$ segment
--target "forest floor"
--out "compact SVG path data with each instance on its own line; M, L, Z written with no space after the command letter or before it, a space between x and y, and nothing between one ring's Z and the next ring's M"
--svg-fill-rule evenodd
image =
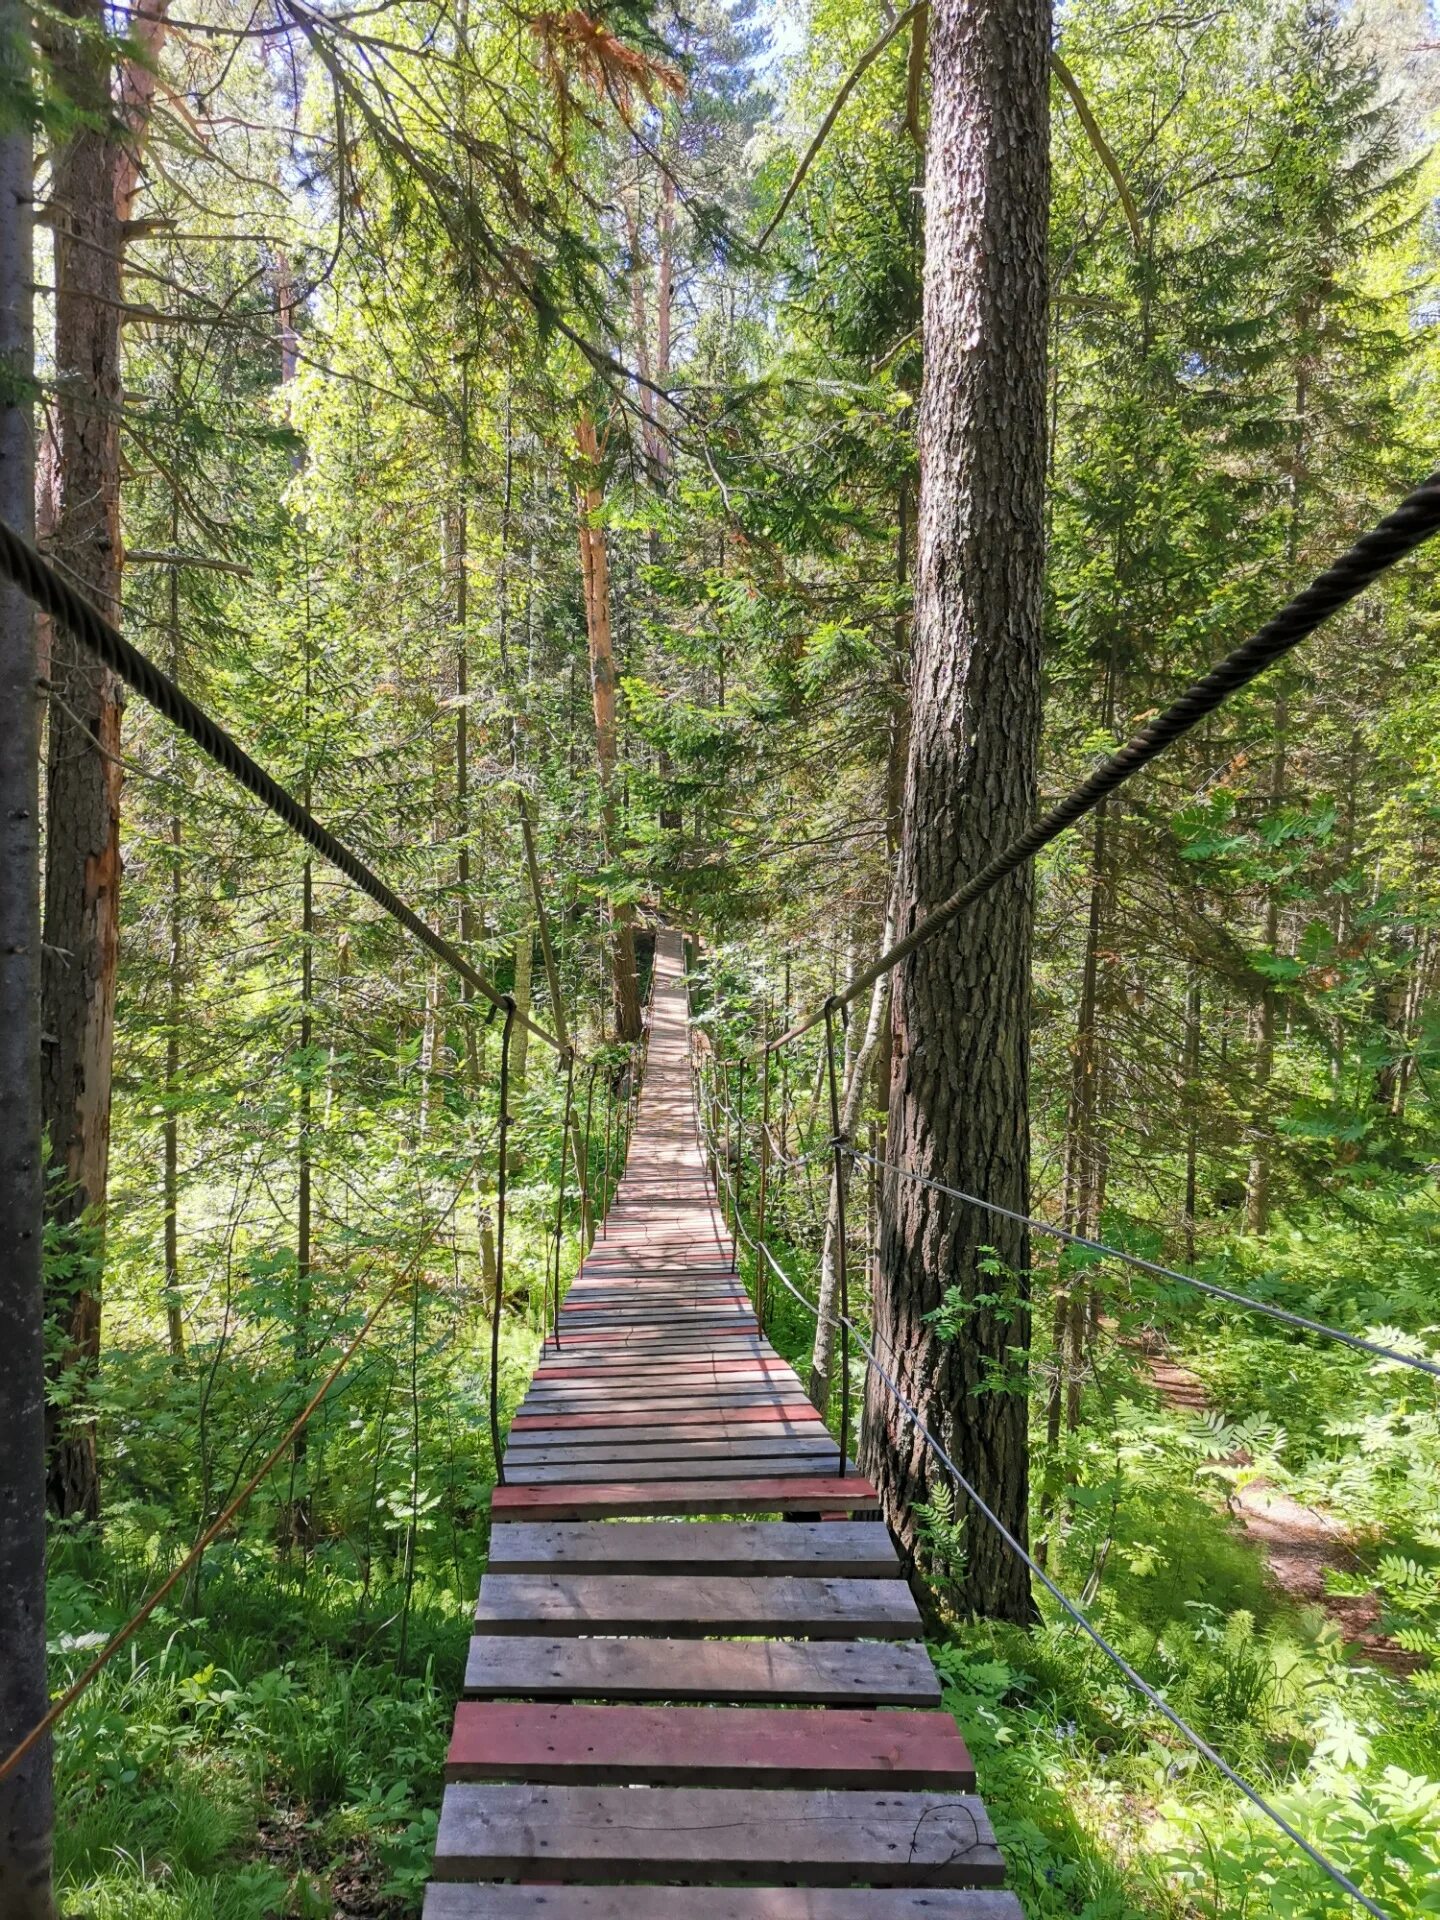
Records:
M1375 1665L1396 1673L1409 1673L1424 1663L1377 1630L1380 1616L1379 1593L1354 1596L1330 1593L1326 1576L1331 1570L1352 1574L1362 1569L1354 1538L1333 1516L1300 1502L1261 1477L1235 1488L1226 1502L1239 1531L1264 1559L1272 1582L1298 1604L1318 1606L1338 1626L1347 1641ZM1211 1409L1202 1382L1193 1372L1163 1352L1146 1352L1148 1376L1167 1406L1199 1416Z

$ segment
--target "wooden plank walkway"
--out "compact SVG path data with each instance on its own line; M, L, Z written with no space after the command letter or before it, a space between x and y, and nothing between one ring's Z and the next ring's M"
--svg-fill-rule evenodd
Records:
M680 940L658 938L648 1068L628 1164L604 1231L578 1273L512 1429L492 1507L492 1541L452 1743L425 1920L1020 1920L962 1740L948 1714L872 1486L840 1454L793 1372L761 1335L708 1189L693 1115Z

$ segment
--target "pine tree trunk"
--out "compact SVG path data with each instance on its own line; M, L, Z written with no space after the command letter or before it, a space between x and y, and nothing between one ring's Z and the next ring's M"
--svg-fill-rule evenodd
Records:
M102 1232L108 1172L112 1048L118 933L121 688L61 627L53 633L47 769L44 957L42 971L42 1075L44 1114L52 1162L65 1180L49 1194L52 1213L62 1228L73 1228L84 1214ZM55 335L58 507L51 547L57 566L111 620L120 615L119 422L122 401L119 332L122 232L117 205L118 149L109 136L111 71L104 10L95 0L79 0L68 10L79 25L73 32L52 26L52 52L63 87L92 120L69 136L57 154L51 198L55 211ZM61 1516L99 1517L94 1421L84 1412L84 1382L100 1353L99 1284L67 1285L49 1308L59 1336L58 1366L81 1385L81 1412L47 1417L50 1504Z
M534 934L527 922L515 941L513 998L519 1015L529 1017L531 1006ZM517 1089L524 1087L528 1066L529 1029L518 1019L512 1033L510 1079Z
M594 421L583 415L577 425L577 444L588 471L580 492L580 540L591 669L601 803L602 834L607 861L614 862L620 849L615 806L615 776L617 764L616 683L611 617L608 557L603 530L595 524L603 501L598 481L599 449ZM626 901L611 906L611 972L616 1031L620 1040L633 1041L640 1037L641 1023L632 908Z
M1267 980L1255 1011L1255 1054L1252 1073L1253 1103L1249 1125L1250 1153L1246 1186L1245 1219L1247 1233L1262 1234L1269 1229L1271 1209L1272 1088L1277 1032L1278 997L1274 985ZM1276 695L1274 722L1275 742L1272 756L1269 795L1272 809L1279 807L1286 790L1289 705L1284 687ZM1277 953L1280 933L1280 906L1277 888L1267 888L1262 939L1264 950L1270 955Z
M1104 1052L1100 1013L1100 952L1106 938L1109 895L1109 810L1103 802L1095 815L1090 891L1068 1102L1061 1220L1068 1231L1088 1237L1097 1236L1104 1200L1107 1171L1105 1147L1100 1132L1101 1096L1104 1074ZM1086 1335L1093 1289L1080 1272L1057 1292L1052 1376L1047 1401L1047 1440L1052 1458L1058 1444L1063 1403L1065 1429L1077 1432L1082 1408Z
M1185 1120L1185 1163L1183 1209L1184 1246L1187 1265L1193 1265L1196 1252L1200 1107L1199 1072L1200 1068L1202 996L1200 968L1192 961L1187 984L1181 1069L1181 1095Z
M829 1407L837 1336L835 1317L839 1307L838 1245L842 1202L848 1195L855 1163L848 1154L840 1157L839 1176L844 1192L837 1192L836 1174L832 1170L823 1241L820 1279L817 1297L817 1320L807 1392L810 1401L823 1415ZM890 979L885 975L873 985L864 1034L853 1057L847 1061L840 1114L842 1136L853 1139L882 1031L889 1021ZM881 951L893 944L894 920L888 913L882 933Z
M168 1340L171 1357L179 1363L184 1359L184 1324L181 1299L178 1215L179 1205L179 1124L176 1110L179 1094L180 1068L179 1025L182 1005L183 897L181 868L182 830L179 815L170 816L171 863L167 955L167 999L163 1192L165 1292Z
M39 736L36 623L30 602L16 589L0 584L0 889L0 1274L0 1607L0 1751L7 1751L46 1713L48 1701L45 1631L45 1442L42 1247L43 1180L40 1083L40 928L38 894ZM16 114L0 128L0 520L29 538L34 517L32 147L29 124ZM47 1738L0 1785L0 1912L10 1920L54 1920L52 1744ZM21 96L30 85L29 12L12 2L0 8L0 87Z
M165 1117L163 1131L163 1226L166 1316L170 1355L178 1363L184 1362L184 1324L180 1293L179 1214L179 1139L180 1023L183 1001L183 881L182 868L183 824L178 811L172 811L169 821L170 858L167 941L165 1091ZM182 648L180 622L178 565L170 564L167 587L170 634L170 673L178 679ZM178 489L171 486L170 541L172 552L178 553L180 541L180 507ZM171 777L178 785L180 778L178 740L171 757Z
M1050 5L1040 0L996 8L975 0L937 0L932 9L933 92L927 176L926 365L920 419L921 489L910 749L896 924L906 929L952 892L1029 819L1035 806L1043 556ZM1007 881L901 967L894 981L894 1058L890 1128L892 1161L1023 1211L1028 1203L1028 1016L1033 880L1028 873ZM1027 1234L890 1174L886 1181L876 1332L906 1392L989 1506L1022 1541L1028 1529L1027 1393L996 1385L1029 1350ZM944 1475L872 1372L865 1453L895 1535L912 1554L917 1544L913 1507ZM962 1496L956 1506L966 1524L962 1603L981 1613L1023 1622L1032 1616L1028 1571ZM977 1306L956 1338L943 1342L925 1320L952 1287L965 1298L1001 1291L1012 1297L1002 1307ZM994 1247L1014 1279L999 1282L979 1265L984 1247Z

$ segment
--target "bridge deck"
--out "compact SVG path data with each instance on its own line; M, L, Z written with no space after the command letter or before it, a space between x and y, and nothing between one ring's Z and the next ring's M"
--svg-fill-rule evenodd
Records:
M846 1463L790 1368L761 1335L709 1191L693 1116L679 938L658 940L649 1060L629 1162L604 1233L582 1265L510 1434L464 1690L456 1715L426 1920L1019 1920L1019 1904L997 1888L1004 1872L964 1745L949 1715L871 1485Z

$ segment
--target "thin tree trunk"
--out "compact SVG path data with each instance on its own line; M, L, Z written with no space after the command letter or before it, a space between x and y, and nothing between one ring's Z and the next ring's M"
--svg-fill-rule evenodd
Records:
M528 1018L531 1006L534 935L528 920L516 938L515 947L513 997L518 1014ZM516 1089L524 1086L527 1074L529 1029L518 1019L512 1032L510 1078Z
M179 1249L179 1125L177 1111L181 1064L179 1027L182 1003L183 935L182 825L178 814L172 814L169 825L171 857L168 912L166 1053L165 1058L165 1117L163 1133L163 1190L165 1297L170 1357L181 1363L184 1358L184 1324L180 1291L181 1273Z
M833 1170L823 1236L821 1269L817 1301L817 1321L807 1393L812 1404L823 1414L829 1407L837 1334L834 1320L839 1304L838 1251L842 1204L848 1194L854 1163L849 1155L840 1156L840 1190ZM841 1132L847 1140L853 1139L881 1036L889 1020L890 976L882 976L872 987L866 1025L859 1045L847 1064L841 1103ZM882 952L894 942L893 914L887 913L881 940Z
M8 1751L45 1714L48 1702L45 1632L45 1394L42 1253L43 1178L40 1081L39 736L36 623L30 602L18 589L0 583L0 888L0 1274L0 1610L0 1751ZM30 124L16 113L0 129L0 519L28 539L34 523L32 255L33 162ZM54 1920L52 1742L46 1738L0 1785L0 1911L10 1920ZM30 12L9 0L0 10L0 86L21 98L30 86Z
M1277 1032L1278 999L1274 983L1267 981L1261 992L1255 1015L1255 1054L1252 1073L1253 1103L1249 1125L1250 1153L1246 1187L1245 1216L1247 1233L1262 1234L1268 1230L1271 1215L1272 1089ZM1269 797L1272 807L1279 807L1285 791L1287 774L1288 697L1283 685L1276 695L1274 719L1275 744L1271 762ZM1271 885L1266 894L1262 940L1266 952L1273 955L1278 949L1280 929L1280 906L1278 889Z
M1100 1127L1105 1062L1100 1000L1100 953L1107 937L1110 884L1110 821L1105 802L1096 810L1086 934L1071 1069L1062 1189L1062 1222L1068 1231L1092 1238L1097 1236L1106 1188L1107 1158ZM1054 1362L1047 1403L1047 1439L1052 1458L1059 1439L1062 1401L1066 1430L1078 1431L1082 1406L1086 1332L1093 1289L1081 1271L1057 1292Z
M166 1037L164 1083L163 1167L163 1240L165 1300L169 1349L173 1361L184 1363L184 1323L180 1298L179 1213L179 1137L180 1023L183 1001L183 879L182 868L183 824L178 808L172 808L167 829L170 845L166 977ZM170 637L169 668L172 677L179 678L183 651L180 616L178 565L172 562L168 569L167 606ZM180 550L180 503L178 487L171 485L170 542L172 554ZM180 782L178 738L171 747L171 779ZM178 356L174 370L178 381Z
M1181 1094L1185 1116L1185 1164L1183 1210L1184 1246L1187 1265L1193 1265L1196 1253L1196 1233L1198 1206L1198 1166L1200 1121L1199 1086L1202 998L1201 977L1198 965L1192 961L1187 984L1181 1077Z
M1019 0L1001 9L973 0L936 0L932 10L932 98L926 197L925 371L920 420L921 483L912 721L896 921L903 930L948 896L1032 817L1036 794L1043 561L1050 4ZM1029 1344L1027 1232L891 1174L887 1176L875 1329L906 1393L992 1511L1023 1541L1028 1533L1027 1391L1021 1373ZM1033 878L1026 873L1002 884L898 970L894 983L894 1060L890 1125L892 1161L1024 1213L1028 1207L1028 1024ZM913 1509L944 1475L872 1369L866 1419L866 1457L895 1535L913 1556L919 1547ZM1028 1571L961 1493L955 1509L966 1525L961 1603L980 1613L1025 1622L1032 1612ZM953 1288L965 1299L1005 1293L1002 1305L976 1304L957 1337L943 1341L926 1319ZM984 1249L993 1247L1011 1278L980 1270Z
M608 555L603 530L596 524L602 501L598 477L600 455L595 425L588 415L582 415L577 426L577 443L587 470L580 492L580 542L591 669L601 803L602 834L607 861L614 864L620 851L615 810L616 736L616 675L612 636ZM619 1039L632 1042L640 1037L641 1023L632 908L627 900L611 905L611 957L612 991L616 1029Z

